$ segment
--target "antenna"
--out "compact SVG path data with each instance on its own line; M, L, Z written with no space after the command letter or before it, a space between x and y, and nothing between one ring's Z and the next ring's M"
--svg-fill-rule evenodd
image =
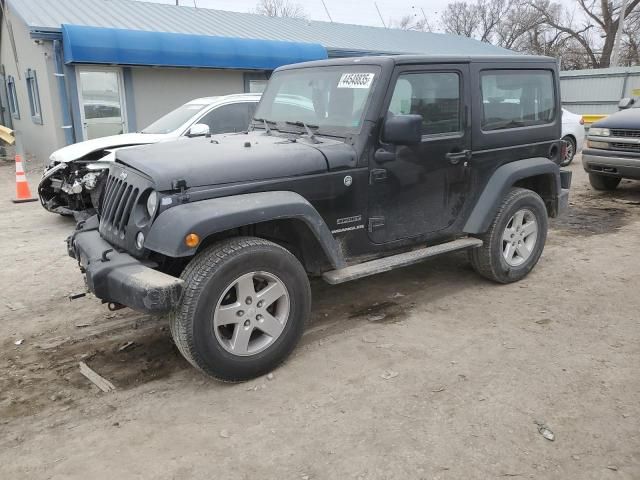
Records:
M376 2L374 2L374 5L376 9L382 23L384 27L384 28L388 28L387 27L382 16L378 6Z
M331 23L333 23L333 21L328 9L324 0L321 0L322 3L328 17Z

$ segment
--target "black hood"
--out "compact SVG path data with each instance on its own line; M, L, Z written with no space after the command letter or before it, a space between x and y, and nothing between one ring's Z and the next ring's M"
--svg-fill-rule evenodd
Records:
M592 124L591 127L621 129L640 129L640 108L629 108L631 109L622 110Z
M174 181L178 179L185 179L188 188L239 182L323 173L327 171L328 165L326 157L318 148L304 140L293 142L283 137L266 135L262 130L243 134L216 135L209 138L202 137L185 140L180 140L121 150L116 153L117 162L128 165L151 177L157 190L170 190ZM342 143L329 140L317 146Z

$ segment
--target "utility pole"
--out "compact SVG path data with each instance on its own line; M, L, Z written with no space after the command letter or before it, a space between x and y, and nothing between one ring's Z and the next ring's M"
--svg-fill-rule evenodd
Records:
M619 63L621 54L620 50L621 40L624 33L625 14L628 0L622 0L622 5L618 21L618 28L615 39L612 55L610 61L610 67L617 67Z

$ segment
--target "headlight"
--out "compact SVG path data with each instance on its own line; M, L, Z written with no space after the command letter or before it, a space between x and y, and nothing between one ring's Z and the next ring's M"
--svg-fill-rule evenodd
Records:
M606 142L602 142L589 140L587 142L589 148L604 149L608 149L610 144Z
M589 135L598 136L610 136L610 130L607 128L603 128L593 127L591 128L590 128L588 133Z
M146 205L148 215L152 218L155 214L157 209L158 203L157 192L153 191L149 194Z

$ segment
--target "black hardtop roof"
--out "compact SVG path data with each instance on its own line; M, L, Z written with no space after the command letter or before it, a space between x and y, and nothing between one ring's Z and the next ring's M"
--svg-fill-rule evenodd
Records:
M314 61L295 64L280 67L276 70L284 70L320 66L359 65L357 64L372 65L387 65L433 64L450 63L503 63L507 64L512 63L536 63L555 64L558 62L553 57L513 54L515 55L393 55L373 56L353 57L323 60Z

